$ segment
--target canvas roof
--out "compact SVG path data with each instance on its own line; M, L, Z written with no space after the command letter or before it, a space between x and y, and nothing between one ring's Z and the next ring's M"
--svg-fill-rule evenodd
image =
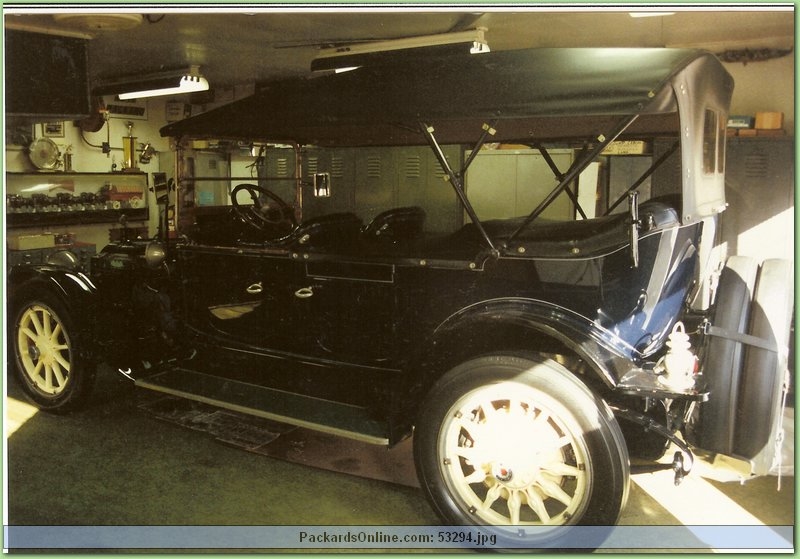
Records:
M691 64L690 80L707 73L727 75L718 60L706 52L692 49L596 49L568 48L503 51L473 55L391 56L349 72L262 84L254 95L160 129L162 136L221 137L290 141L306 145L409 145L426 143L419 127L421 122L434 126L439 143L471 143L479 136L483 122L496 123L497 134L493 141L513 141L580 136L605 132L621 115L673 113L677 110L670 82ZM675 118L640 118L628 132L659 132L675 126Z

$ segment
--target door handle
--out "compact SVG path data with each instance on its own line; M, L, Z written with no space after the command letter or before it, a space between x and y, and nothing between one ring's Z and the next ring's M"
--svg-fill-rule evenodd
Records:
M302 299L306 299L312 297L314 293L313 292L313 285L308 287L301 288L294 292L295 297Z
M257 294L261 293L263 289L262 284L263 283L259 282L251 285L246 288L246 292L249 294Z

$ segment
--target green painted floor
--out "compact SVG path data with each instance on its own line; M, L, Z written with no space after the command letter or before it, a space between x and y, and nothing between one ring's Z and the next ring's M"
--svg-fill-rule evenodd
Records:
M62 417L37 412L24 402L17 386L11 381L5 406L7 434L7 525L435 525L440 523L416 487L341 473L275 458L226 444L205 433L160 420L141 408L142 395L120 378L101 370L95 395L87 410ZM690 476L680 487L673 486L670 472L633 476L630 499L620 525L741 524L794 525L794 477L783 477L781 491L777 491L777 477L758 478L743 485Z

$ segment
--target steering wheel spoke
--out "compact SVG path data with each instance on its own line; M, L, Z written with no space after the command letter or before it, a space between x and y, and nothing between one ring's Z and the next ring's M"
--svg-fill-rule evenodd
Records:
M298 226L294 213L294 208L269 189L260 185L246 183L235 186L230 195L233 209L237 216L248 225L260 231L265 232L276 230L285 233L288 227L294 228ZM246 191L250 196L253 202L252 204L240 204L238 198L240 191Z

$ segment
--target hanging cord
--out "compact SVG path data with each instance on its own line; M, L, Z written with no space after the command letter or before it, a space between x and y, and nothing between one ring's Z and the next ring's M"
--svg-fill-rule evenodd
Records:
M93 144L87 140L86 135L85 137L85 133L81 128L80 134L81 138L84 143L90 147L98 149L102 149L103 147L104 146L100 145Z
M110 137L110 125L109 120L107 115L104 120L104 125L107 129L107 139L108 149L109 151L105 153L109 155L112 150L120 151L124 151L124 148L120 147L119 148L111 146ZM80 127L80 136L82 141L88 146L92 148L103 150L104 146L91 143L85 136L85 131Z

